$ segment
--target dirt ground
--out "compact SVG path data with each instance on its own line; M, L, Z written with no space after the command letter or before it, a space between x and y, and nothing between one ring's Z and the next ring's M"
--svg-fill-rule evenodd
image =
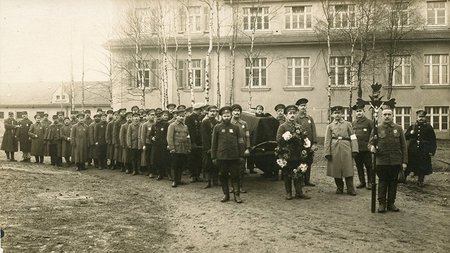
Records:
M195 183L172 188L168 180L158 181L142 176L130 176L117 171L90 169L81 173L75 172L73 168L53 168L46 157L46 165L37 165L33 163L6 162L4 152L0 156L0 225L6 234L2 241L2 246L6 253L11 252L450 252L450 225L448 200L450 196L450 170L448 165L436 159L449 160L450 146L446 141L435 156L435 173L426 178L426 188L418 188L412 178L406 184L399 187L397 202L400 212L381 214L370 212L370 190L357 190L358 196L336 195L333 180L325 176L325 162L318 153L313 167L312 180L318 186L305 188L310 200L285 200L283 183L279 180L274 182L257 175L247 175L245 185L248 193L240 195L245 203L239 204L232 201L225 203L220 202L222 195L220 187L202 189L205 183ZM189 181L186 175L183 181Z

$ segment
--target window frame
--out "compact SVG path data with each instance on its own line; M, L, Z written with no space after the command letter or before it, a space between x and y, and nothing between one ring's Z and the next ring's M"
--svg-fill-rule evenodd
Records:
M330 14L332 17L331 29L342 29L355 28L357 20L356 19L356 5L354 4L334 4L336 5L331 5L332 9ZM335 8L339 6L345 6L346 8L345 12L338 12L337 12ZM336 13L338 13L340 21L339 20L340 25L336 26L337 21L336 18ZM354 10L350 10L350 7L354 8L352 9ZM345 22L347 22L347 25L344 25ZM350 16L353 15L353 17Z
M267 58L265 57L259 57L257 58L253 58L254 63L257 59L258 63L258 66L253 66L256 64L252 64L253 74L253 80L255 80L255 69L259 70L258 71L258 75L257 79L258 81L258 85L255 85L255 81L253 81L253 85L251 87L249 86L250 76L250 63L249 65L250 60L249 58L245 58L245 87L256 88L263 88L268 87L267 82L268 78L267 63ZM261 65L264 60L264 66ZM263 85L261 84L264 79ZM264 75L263 77L263 73L264 71Z
M309 87L311 86L311 82L310 71L311 70L310 63L310 57L288 57L287 60L287 86L292 87ZM300 85L296 85L297 81L297 74L296 76L297 70L301 70L300 77ZM297 60L301 60L300 66L296 65ZM307 84L305 81L305 73L307 73ZM307 60L307 65L305 64L305 60Z
M401 126L402 126L403 129L406 129L411 125L412 121L411 115L412 109L411 107L404 107L398 106L400 107L395 107L393 111L393 122ZM400 119L400 122L397 122L397 117L401 118ZM409 119L409 122L407 122L407 119Z
M294 5L292 6L285 6L284 20L286 30L311 30L312 28L312 12L311 14L312 5ZM300 16L303 16L303 22L304 26L300 28L300 27L295 28L293 27L294 23L294 18L295 16L298 22L296 23L300 24ZM299 8L303 7L305 11L301 14L295 14L293 11L294 8ZM309 23L309 28L308 26ZM289 18L289 22L288 21ZM289 23L289 27L288 26Z
M424 57L424 79L425 77L424 84L427 85L448 85L449 83L449 54L425 54ZM437 65L438 66L438 70L439 74L438 78L438 82L436 82L433 78L433 67ZM435 56L439 56L439 63L435 64L433 62L433 57L437 57ZM443 73L443 69L445 65L446 72L445 75ZM431 57L428 63L427 62L427 57ZM447 80L443 81L444 77ZM446 62L444 64L444 58Z
M330 64L331 86L334 87L349 87L351 84L352 78L353 78L351 74L351 56L331 56L330 59ZM344 82L345 83L341 84L336 83L336 79L337 80L339 81L339 68L344 68L344 75L343 73L344 78ZM334 60L337 64L339 58L344 58L345 64L343 65L332 65L332 59L336 59ZM333 80L335 80L334 84L332 79ZM334 71L334 75L333 77L333 73Z
M268 31L270 28L270 11L269 7L263 6L259 6L261 7L243 7L243 14L242 16L243 20L242 25L243 31L252 31L253 29L252 24L253 24L252 20L253 16L256 20L255 26L256 25L255 31ZM261 19L261 27L262 28L258 29L258 20L259 16ZM257 11L252 11L252 10L256 10ZM260 10L260 14L259 12L258 10ZM256 13L256 15L253 14ZM267 23L267 28L266 26Z
M433 128L434 129L438 131L448 132L449 128L449 107L443 106L425 106L425 111L427 112L426 119L427 121ZM436 123L439 127L435 127L435 123L434 121L435 117L438 117L438 122ZM444 119L442 118L446 118L446 123L445 121L446 128L444 129L443 127ZM439 109L437 113L435 113L435 109ZM444 110L446 111L446 115L445 113Z
M394 56L394 66L396 66L394 69L392 78L393 86L407 86L411 85L412 77L412 71L411 56L409 55L397 55L399 56ZM396 81L397 77L397 72L401 72L401 83L397 83ZM409 70L409 74L410 75L406 76L405 72L408 68ZM409 59L407 63L405 63L405 59ZM400 63L398 65L398 63L399 58L400 59Z
M426 26L446 26L448 21L447 20L447 1L426 1L427 6L426 7ZM429 25L429 4L434 4L438 3L443 3L444 5L444 10L443 8L444 14L444 23L442 24L440 24L436 21L438 21L438 17L437 12L439 9L435 8L431 8L430 10L433 11L434 23Z

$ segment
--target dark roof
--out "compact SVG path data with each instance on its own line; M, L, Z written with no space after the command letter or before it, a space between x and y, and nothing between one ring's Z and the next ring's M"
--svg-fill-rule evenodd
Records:
M257 46L293 45L305 45L320 44L325 42L324 40L319 38L318 34L313 31L288 31L284 30L278 33L267 32L263 33L257 33L254 45ZM407 34L403 40L405 42L429 42L450 41L450 30L418 30ZM113 50L128 49L133 49L134 45L132 39L117 39L115 40L110 40L105 46L105 48ZM192 36L191 41L193 47L208 47L209 43L209 37L207 33L202 35ZM144 48L159 48L158 40L157 37L150 36L143 39ZM246 46L250 45L250 41L249 37L243 36L239 36L237 40L238 46ZM177 38L178 46L187 46L187 40L186 36ZM168 41L168 47L175 47L175 42L174 38L170 38ZM222 43L230 42L230 36L225 36L221 38ZM385 33L377 37L382 41L384 36L388 36Z
M0 83L0 105L48 105L52 104L52 95L61 87L61 83L53 82L38 82L36 83L33 82L29 83ZM104 95L97 95L100 94L108 94L108 90L105 86L106 82L85 82L85 87L90 87L85 89L85 104L94 105L109 105L110 103L108 99L106 99ZM74 82L75 104L81 104L82 98L81 99L82 89L81 82ZM70 82L63 82L63 91L70 96Z

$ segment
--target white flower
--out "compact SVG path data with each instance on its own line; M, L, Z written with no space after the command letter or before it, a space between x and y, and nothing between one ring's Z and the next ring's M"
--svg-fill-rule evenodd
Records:
M304 147L307 148L311 147L311 141L306 137L304 140Z
M287 162L286 160L282 159L277 159L276 161L278 165L282 168L286 166Z
M287 141L291 139L292 138L292 134L288 131L286 131L282 136L285 141Z
M297 173L298 171L299 170L295 169L294 168L293 173Z
M304 171L305 173L308 167L307 164L302 163L302 164L299 165L298 169L302 172L304 173Z

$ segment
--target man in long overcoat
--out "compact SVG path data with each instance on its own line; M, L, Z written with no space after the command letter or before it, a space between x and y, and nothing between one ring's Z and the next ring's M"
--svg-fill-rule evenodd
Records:
M69 117L65 117L64 120L64 124L61 128L60 130L61 144L61 156L64 157L67 166L70 166L71 162L70 158L72 154L72 149L70 141L70 137L72 125L71 125Z
M218 109L216 105L212 105L207 108L208 114L203 120L201 124L201 132L203 152L203 166L204 170L207 175L208 184L204 188L209 188L213 185L218 186L218 168L212 162L211 156L212 132L214 127L218 122L216 118L217 117Z
M114 146L114 158L116 167L113 167L119 169L123 172L125 171L125 167L123 161L123 149L120 142L120 131L122 124L126 123L125 115L126 111L127 110L123 108L119 110L118 118L114 121L114 123L112 133L112 143Z
M1 148L1 150L4 150L6 154L8 160L12 161L16 161L14 157L14 153L18 151L18 144L16 136L16 131L18 127L19 127L17 122L14 118L14 114L13 112L9 112L9 116L8 118L4 120L4 122L5 134L4 132Z
M165 111L160 112L157 120L155 124L151 128L150 135L152 142L152 148L151 163L153 164L154 168L158 174L158 178L162 179L163 177L167 176L172 179L170 168L170 158L169 151L167 148L168 145L167 140L167 133L169 124L168 122L169 116L169 112L165 110Z
M72 127L71 132L70 138L72 146L73 151L73 155L72 160L77 166L77 171L86 169L85 164L88 159L88 142L89 144L88 135L88 127L85 123L84 114L77 114L78 121L79 122Z
M437 148L436 140L436 136L433 128L426 120L426 110L419 110L416 112L417 118L417 122L411 125L405 132L405 136L408 146L408 166L404 174L407 175L411 172L413 172L415 176L418 176L418 183L420 187L424 187L424 180L425 176L432 173L432 167L431 156L434 156Z
M61 156L61 145L62 145L61 141L60 130L62 126L59 122L57 114L56 116L55 114L52 118L54 122L50 125L46 134L46 139L48 148L51 159L51 165L57 166L57 167L61 166L62 159Z
M132 122L128 124L128 127L126 133L126 145L128 149L129 154L129 158L132 170L133 175L137 175L141 174L140 167L141 158L140 160L141 151L139 148L139 136L141 128L140 119L140 115L137 113L133 113L132 116Z
M35 157L36 161L34 162L39 163L43 163L45 152L45 144L44 140L47 129L41 122L41 118L39 114L38 114L34 116L35 120L35 123L31 125L28 134L32 140L31 147L31 155Z
M30 156L31 148L31 139L29 135L28 134L30 128L33 123L32 122L28 117L28 113L26 111L22 113L22 119L19 123L19 127L17 130L17 137L20 144L20 151L22 151L23 157L23 162L30 162L31 154Z
M141 156L143 157L143 164L145 164L148 174L149 177L152 178L157 174L151 162L152 142L150 134L151 132L151 128L155 123L155 111L154 109L150 109L147 113L147 121L141 126L140 139L140 146L142 146L142 152ZM159 177L156 179L160 180L163 178Z
M203 105L202 103L197 103L193 105L193 113L185 118L185 123L189 130L189 134L192 147L191 153L188 155L189 167L191 171L191 182L195 182L199 181L200 174L202 166L202 141L200 127L201 129L201 124L203 117L201 114Z
M119 137L120 141L120 144L122 148L122 159L123 165L127 174L131 174L131 165L130 154L130 150L127 145L127 133L129 124L131 124L132 120L132 112L127 112L125 115L126 119L125 123L121 125Z
M107 165L107 156L106 158L107 152L106 132L107 128L107 115L105 114L101 114L101 118L100 122L94 125L94 144L96 147L95 152L96 150L96 158L98 162L98 165L99 169L106 169Z
M108 122L106 128L106 132L105 136L107 145L107 158L109 161L109 165L107 166L111 169L114 169L115 165L114 154L113 135L113 128L115 123L115 119L116 121L118 117L118 112L115 112L112 117L108 117Z
M331 109L334 120L327 126L326 131L324 145L324 153L325 157L328 161L327 166L327 176L333 177L335 179L335 183L337 187L336 194L342 194L344 185L343 179L344 177L347 188L347 194L354 196L356 193L353 184L353 174L354 176L353 160L352 156L355 156L358 151L358 145L356 135L353 133L352 124L343 119L343 106L333 106Z

